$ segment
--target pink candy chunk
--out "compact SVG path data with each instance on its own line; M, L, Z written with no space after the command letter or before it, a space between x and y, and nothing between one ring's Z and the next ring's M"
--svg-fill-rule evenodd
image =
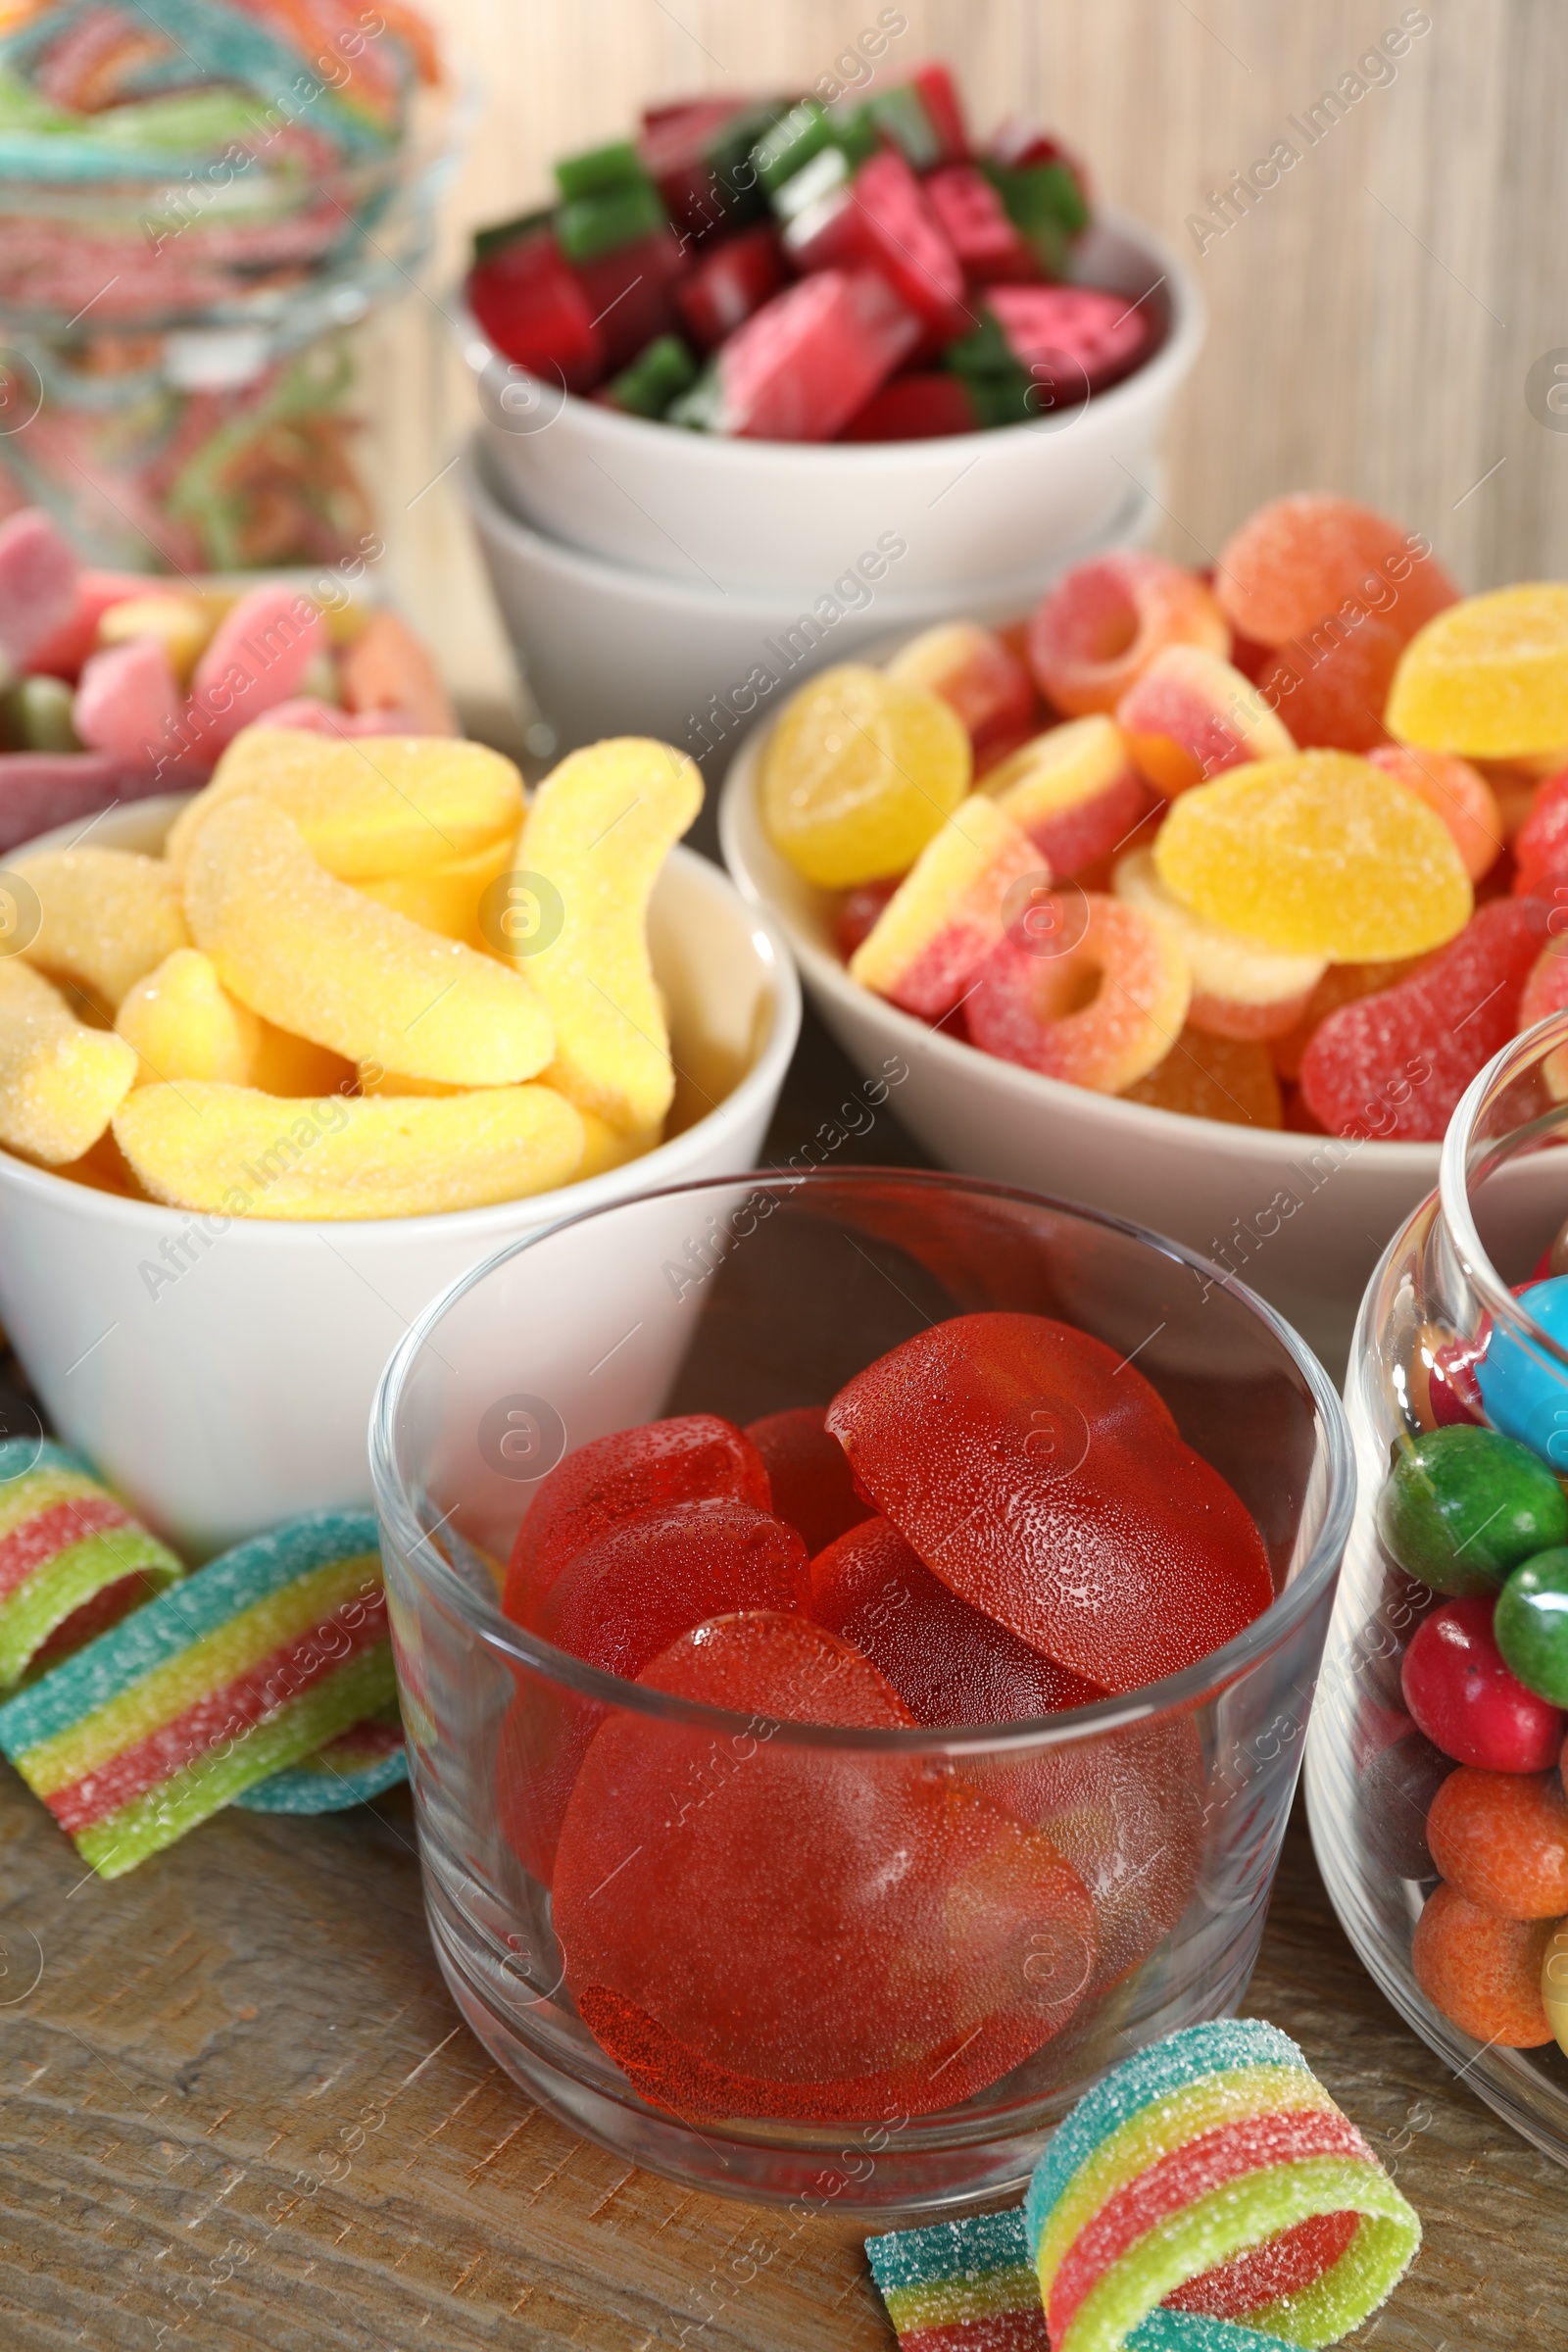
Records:
M810 441L830 440L888 377L920 339L921 323L874 271L821 270L775 297L732 334L718 358L721 389L720 432L755 438Z
M0 648L13 663L20 663L70 617L75 606L77 563L72 548L52 520L38 509L26 509L8 517L0 527Z
M91 656L83 667L73 717L78 737L87 748L138 764L153 765L178 719L182 697L163 641L148 636L106 649Z
M320 610L299 590L282 583L267 583L252 590L224 616L197 666L192 687L192 718L208 746L216 752L267 710L297 696L313 662L327 643Z

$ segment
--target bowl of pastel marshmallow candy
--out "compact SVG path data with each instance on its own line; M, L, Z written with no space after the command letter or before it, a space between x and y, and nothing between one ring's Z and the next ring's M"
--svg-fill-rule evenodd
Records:
M1340 498L1302 495L1260 509L1222 549L1210 578L1144 552L1109 553L1067 572L1023 626L1000 634L958 622L908 643L880 670L845 664L801 689L755 757L755 789L770 845L823 894L850 980L919 1022L1041 1076L1192 1117L1363 1140L1440 1140L1463 1088L1505 1039L1565 1000L1553 910L1568 884L1568 585L1524 585L1462 601L1425 541Z

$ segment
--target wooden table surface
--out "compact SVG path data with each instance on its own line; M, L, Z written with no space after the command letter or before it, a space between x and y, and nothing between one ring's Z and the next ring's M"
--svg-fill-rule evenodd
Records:
M314 1823L229 1812L117 1884L97 1882L12 1773L0 1765L0 2352L128 2352L179 2342L203 2352L478 2352L478 2347L603 2347L605 2352L891 2352L893 2338L867 2278L859 2227L689 2193L621 2162L524 2098L460 2023L426 1940L408 1794ZM1568 2177L1509 2132L1392 2013L1361 1969L1332 1917L1299 1816L1292 1828L1248 2008L1288 2030L1413 2198L1428 2232L1416 2270L1359 2342L1389 2352L1544 2352L1568 2341L1560 2254L1568 2213ZM771 1137L771 1155L787 1159L844 1100L853 1076L817 1031L808 1031ZM913 1162L920 1154L883 1116L858 1155Z

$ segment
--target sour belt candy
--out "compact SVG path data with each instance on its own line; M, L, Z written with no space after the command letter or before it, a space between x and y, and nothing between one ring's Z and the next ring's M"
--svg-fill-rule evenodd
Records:
M71 1647L182 1577L181 1563L94 1477L79 1456L55 1444L17 1437L0 1444L0 1690L12 1687L39 1654Z

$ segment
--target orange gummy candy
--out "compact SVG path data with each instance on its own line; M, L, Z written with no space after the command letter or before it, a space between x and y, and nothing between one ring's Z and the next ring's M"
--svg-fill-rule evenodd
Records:
M1535 2048L1554 2039L1541 1994L1541 1976L1553 1926L1550 1921L1515 1922L1482 1908L1445 1883L1429 1898L1414 1931L1410 1959L1421 1991L1445 2017L1478 2041L1512 2048Z
M1388 744L1369 751L1369 762L1413 790L1440 817L1451 834L1473 883L1481 880L1491 869L1504 846L1504 828L1496 797L1484 776L1466 760L1449 755Z
M1359 610L1392 624L1400 645L1440 610L1457 600L1458 590L1419 538L1370 509L1335 494L1308 492L1277 498L1252 513L1219 552L1214 584L1216 597L1238 634L1277 648L1309 634L1331 613L1352 620Z
M1153 1071L1123 1090L1122 1099L1196 1117L1276 1130L1283 1126L1282 1101L1278 1078L1266 1044L1218 1036L1188 1026Z

